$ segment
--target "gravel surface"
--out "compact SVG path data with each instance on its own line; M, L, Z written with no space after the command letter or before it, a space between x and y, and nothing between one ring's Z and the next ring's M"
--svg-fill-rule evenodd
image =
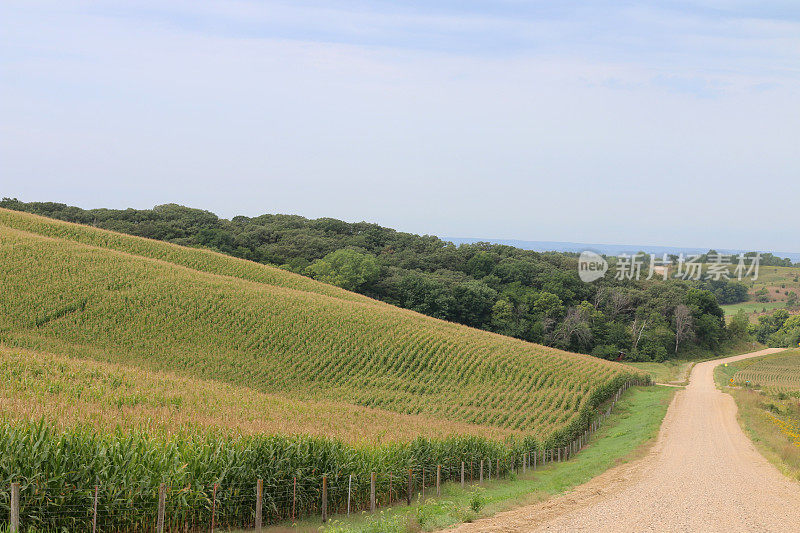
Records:
M713 369L718 364L778 351L771 349L697 364L692 371L689 386L677 392L668 410L656 443L644 458L613 468L567 494L536 504L501 513L457 528L461 532L505 532L528 531L555 532L596 532L600 531L629 532L800 532L800 484L785 477L758 453L736 420L736 406L732 397L717 390L713 380Z

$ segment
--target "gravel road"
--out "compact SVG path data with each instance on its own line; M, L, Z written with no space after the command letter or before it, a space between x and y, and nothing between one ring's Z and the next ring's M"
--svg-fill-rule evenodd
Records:
M692 371L689 384L685 389L677 392L669 408L656 443L644 458L614 468L570 492L541 503L512 510L456 528L460 532L509 532L526 531L549 532L800 532L800 483L788 479L762 457L741 429L736 419L736 406L732 397L717 390L713 381L713 369L718 364L778 351L764 350L757 352L697 364Z

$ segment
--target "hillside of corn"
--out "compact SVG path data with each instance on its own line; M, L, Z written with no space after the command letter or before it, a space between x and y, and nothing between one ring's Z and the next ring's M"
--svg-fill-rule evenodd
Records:
M745 335L739 321L725 327L724 314L716 303L741 302L748 291L744 284L730 280L635 280L609 275L590 283L583 283L577 274L577 257L557 252L541 253L499 244L480 243L455 245L435 236L405 233L369 222L350 223L330 218L309 219L296 215L233 216L229 221L208 211L174 204L158 205L151 209L87 209L54 202L26 202L2 197L0 207L185 246L203 247L239 258L275 266L394 305L433 317L561 349L616 361L621 350L630 361L661 361L675 354L685 358L707 352L719 353L728 349L727 341ZM675 345L675 312L682 304L691 308L693 323L705 325ZM767 254L763 255L761 265L778 260ZM303 283L303 279L291 278L292 284Z
M597 407L628 381L643 377L631 368L587 356L573 354L427 317L274 268L218 254L0 209L0 479L0 513L9 513L8 484L19 483L21 521L42 531L85 530L92 524L91 502L97 499L98 530L143 531L153 527L160 483L166 484L169 530L181 530L215 519L219 525L253 526L255 480L264 481L264 520L270 522L320 511L322 475L326 476L329 509L336 512L352 498L353 508L363 508L369 497L371 472L376 472L377 491L387 504L400 497L399 480L416 491L440 468L443 481L457 479L463 462L471 480L482 462L492 466L491 476L505 476L531 454L551 454L585 431L598 414Z
M269 434L299 434L333 438L352 444L374 445L397 441L410 441L418 437L441 439L451 435L480 436L500 441L509 436L520 436L519 431L431 418L419 415L407 415L331 401L303 401L287 396L266 393L233 384L177 376L168 372L155 372L128 366L36 352L0 345L0 375L5 377L0 393L0 415L2 421L14 424L44 420L51 426L63 429L78 427L112 433L118 428L151 434L194 434L211 433L231 436Z
M800 350L795 349L738 362L734 365L737 371L732 378L733 384L744 387L762 389L779 395L788 393L797 396L800 391Z
M632 374L630 368L426 317L281 270L203 250L191 249L2 209L0 213L0 267L4 273L0 295L0 339L4 344L44 352L122 364L152 371L168 371L182 376L228 383L306 401L332 401L459 422L522 431L540 440L563 437L577 428L593 406Z

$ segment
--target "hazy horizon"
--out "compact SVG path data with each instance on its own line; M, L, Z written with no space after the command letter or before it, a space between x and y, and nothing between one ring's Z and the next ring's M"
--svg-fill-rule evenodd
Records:
M538 251L582 251L586 249L605 254L616 254L610 250L618 248L620 252L643 251L658 253L668 250L682 251L691 253L704 252L715 249L721 252L731 251L742 252L756 251L772 253L780 257L788 257L794 261L800 261L800 250L779 250L760 248L737 248L705 246L695 244L663 243L592 242L580 241L560 241L545 239L535 239L520 237L501 237L485 235L473 236L460 236L434 233L425 231L417 232L398 227L389 227L394 230L422 235L432 235L456 244L480 242L487 242L499 244L507 244L521 248ZM203 210L211 212L223 219L229 220L243 213L237 213L227 216L202 207L189 205L184 207ZM373 220L357 219L340 219L352 223L360 222L373 223L388 227ZM268 214L289 215L302 215L298 213L258 213L254 215L244 215L252 217ZM150 209L157 206L142 207L126 206L118 209L134 208L139 209ZM44 202L65 203L56 200L28 200L32 202ZM84 209L103 208L109 206L76 206ZM532 246L547 244L559 245L552 248L546 248L542 246ZM305 218L334 218L336 217L307 217ZM162 205L179 202L166 202L158 205ZM5 197L1 190L0 197Z

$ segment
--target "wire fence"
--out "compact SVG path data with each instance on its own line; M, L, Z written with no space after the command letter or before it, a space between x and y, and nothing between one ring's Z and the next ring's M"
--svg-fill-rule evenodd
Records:
M464 486L484 483L533 470L568 459L580 452L609 415L622 393L631 386L646 382L626 382L607 405L571 443L563 447L525 451L517 456L460 458L430 467L420 467L358 475L338 472L303 478L292 477L267 483L257 478L250 483L227 483L223 480L210 485L169 486L164 483L157 487L117 486L107 484L91 486L58 485L31 480L12 480L0 489L0 508L6 511L11 533L34 531L142 532L191 532L236 529L259 529L264 525L318 516L323 523L331 515L371 511L403 502L409 505L418 498L438 495L444 482L456 482Z

